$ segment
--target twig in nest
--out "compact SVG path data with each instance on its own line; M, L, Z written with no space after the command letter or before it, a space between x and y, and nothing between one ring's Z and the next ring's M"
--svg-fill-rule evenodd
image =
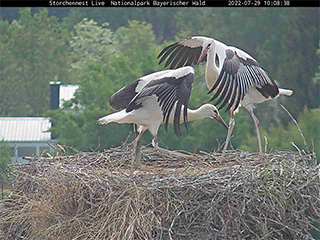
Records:
M298 147L294 142L290 142L293 147L299 152L299 155L303 155L301 153L301 151Z
M265 153L267 153L268 140L266 136L264 136L265 142Z
M97 136L97 140L98 142L97 147L93 150L94 152L98 150L101 144L100 140L100 136Z
M170 227L168 231L170 239L171 240L173 240L172 235L171 236L172 232L172 228L174 224L174 223L178 216L179 217L184 211L185 210L181 210L174 218L172 222L171 223Z
M298 123L297 122L288 110L281 104L280 105L287 113L294 122L297 127L298 130L303 140L305 146L308 153L310 153L306 140L302 132Z

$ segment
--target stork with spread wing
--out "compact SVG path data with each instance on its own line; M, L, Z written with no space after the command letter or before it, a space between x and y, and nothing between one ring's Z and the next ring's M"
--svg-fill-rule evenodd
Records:
M165 61L165 67L169 66L172 69L184 66L196 65L206 60L206 71L205 75L206 83L210 93L215 92L210 101L217 99L216 106L220 105L219 110L226 106L226 111L230 110L230 114L229 127L227 136L223 151L225 154L235 123L234 118L234 114L240 105L247 109L254 122L258 139L259 153L262 153L261 141L259 130L259 121L253 111L253 104L263 102L277 97L280 95L285 95L290 96L293 91L279 88L275 82L268 74L265 70L255 59L245 52L235 47L228 46L223 43L208 37L197 36L191 38L179 41L172 44L163 49L158 56L159 60L159 64Z

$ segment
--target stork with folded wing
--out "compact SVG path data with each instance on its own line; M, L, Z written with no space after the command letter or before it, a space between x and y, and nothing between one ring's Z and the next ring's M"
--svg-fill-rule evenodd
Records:
M124 123L133 123L138 125L138 134L134 141L133 148L133 161L138 167L141 163L140 148L140 139L143 133L148 129L153 136L152 145L157 150L181 156L181 153L166 150L159 147L157 135L160 125L165 124L166 131L168 128L168 124L173 123L175 134L180 135L180 123L184 123L187 128L187 122L204 118L214 118L228 128L226 124L220 116L218 111L214 105L210 104L205 104L194 110L188 108L188 104L191 92L194 75L194 69L191 67L183 67L175 70L166 70L150 74L138 79L127 86L121 89L114 94L109 101L111 106L115 109L124 109L117 112L110 114L99 119L98 123L103 124L107 124L111 122Z

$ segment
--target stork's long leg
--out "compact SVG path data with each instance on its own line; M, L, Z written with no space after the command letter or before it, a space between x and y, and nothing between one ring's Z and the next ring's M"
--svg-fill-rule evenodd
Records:
M194 158L194 155L189 155L174 151L172 151L165 149L159 147L158 144L158 140L157 136L154 136L153 140L152 141L152 145L155 149L156 150L160 152L162 152L166 154L176 156L182 158Z
M140 143L140 139L142 135L147 128L140 126L137 131L137 135L133 142L133 147L132 162L132 166L138 168L141 166L141 154L140 150L141 146Z
M252 118L254 122L255 127L258 141L259 154L260 154L264 153L262 151L261 141L259 127L259 121L258 119L253 112L254 111L250 108L246 108Z
M137 132L137 135L133 143L133 147L132 160L132 166L139 167L141 166L141 153L140 149L141 147L140 140L141 136L140 133Z
M229 127L228 129L227 138L226 138L224 147L222 152L223 154L224 155L227 149L231 136L232 133L234 128L235 122L234 117L234 113L231 109L230 112Z

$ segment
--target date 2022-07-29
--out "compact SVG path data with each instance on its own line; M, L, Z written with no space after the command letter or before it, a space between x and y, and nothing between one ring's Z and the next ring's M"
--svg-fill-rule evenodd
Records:
M265 1L257 0L228 0L228 4L226 5L233 7L231 6L238 7L247 7L245 6L252 7L287 7L291 5L291 4L290 0L263 0Z

